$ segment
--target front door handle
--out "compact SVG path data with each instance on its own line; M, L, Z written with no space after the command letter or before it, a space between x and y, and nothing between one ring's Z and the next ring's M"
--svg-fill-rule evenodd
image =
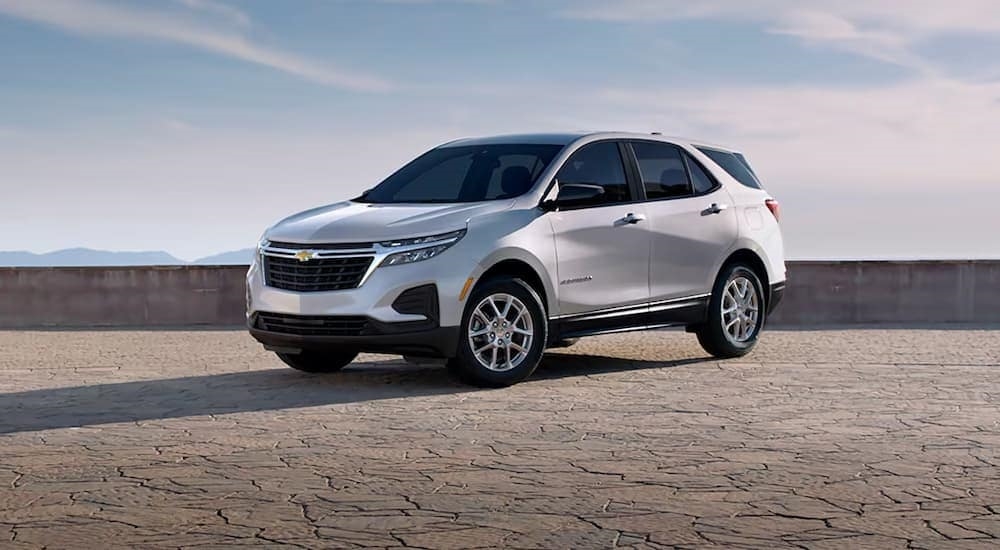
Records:
M629 212L621 221L625 224L636 224L646 219L645 215L641 214L636 214Z
M727 209L728 205L724 204L712 203L708 208L702 211L702 215L707 215L718 214Z

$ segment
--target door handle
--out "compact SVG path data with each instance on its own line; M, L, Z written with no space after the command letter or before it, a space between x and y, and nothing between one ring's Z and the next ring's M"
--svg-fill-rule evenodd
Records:
M727 209L728 205L724 204L712 203L708 208L702 211L702 215L707 215L718 214Z
M646 219L645 215L641 214L636 214L629 212L621 221L625 224L636 224Z

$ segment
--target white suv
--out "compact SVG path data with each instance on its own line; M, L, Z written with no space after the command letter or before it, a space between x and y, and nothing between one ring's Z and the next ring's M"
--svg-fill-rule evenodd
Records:
M448 368L462 380L476 385L505 386L525 379L533 372L546 348L567 345L580 336L680 325L695 333L706 351L716 357L740 357L754 346L766 318L783 295L785 271L777 203L765 192L743 155L730 149L654 134L598 133L590 134L524 135L457 140L429 150L357 198L295 214L266 230L247 278L247 316L250 333L291 367L310 372L337 371L350 363L360 351L447 359Z

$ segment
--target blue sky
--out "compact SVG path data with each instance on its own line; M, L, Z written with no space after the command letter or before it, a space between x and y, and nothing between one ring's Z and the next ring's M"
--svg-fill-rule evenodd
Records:
M127 250L164 249L186 259L252 245L263 228L287 213L353 196L423 150L456 137L510 132L596 129L659 131L724 143L744 150L782 204L789 255L794 258L851 257L1000 257L1000 222L994 214L1000 191L1000 3L992 0L895 1L704 0L700 1L324 0L291 2L199 0L0 0L0 248L43 251L74 246Z

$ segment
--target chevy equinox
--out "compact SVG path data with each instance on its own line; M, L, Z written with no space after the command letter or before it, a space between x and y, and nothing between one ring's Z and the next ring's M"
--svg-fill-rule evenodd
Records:
M743 154L727 148L654 134L594 133L503 136L452 141L424 153L357 198L302 212L278 222L264 233L247 278L247 321L251 334L290 367L309 372L332 372L349 365L359 352L395 353L411 358L445 358L450 372L469 384L503 387L524 380L535 370L546 347L568 346L579 336L684 325L711 356L726 358L742 356L754 348L766 318L779 301L786 283L778 204L764 189Z

